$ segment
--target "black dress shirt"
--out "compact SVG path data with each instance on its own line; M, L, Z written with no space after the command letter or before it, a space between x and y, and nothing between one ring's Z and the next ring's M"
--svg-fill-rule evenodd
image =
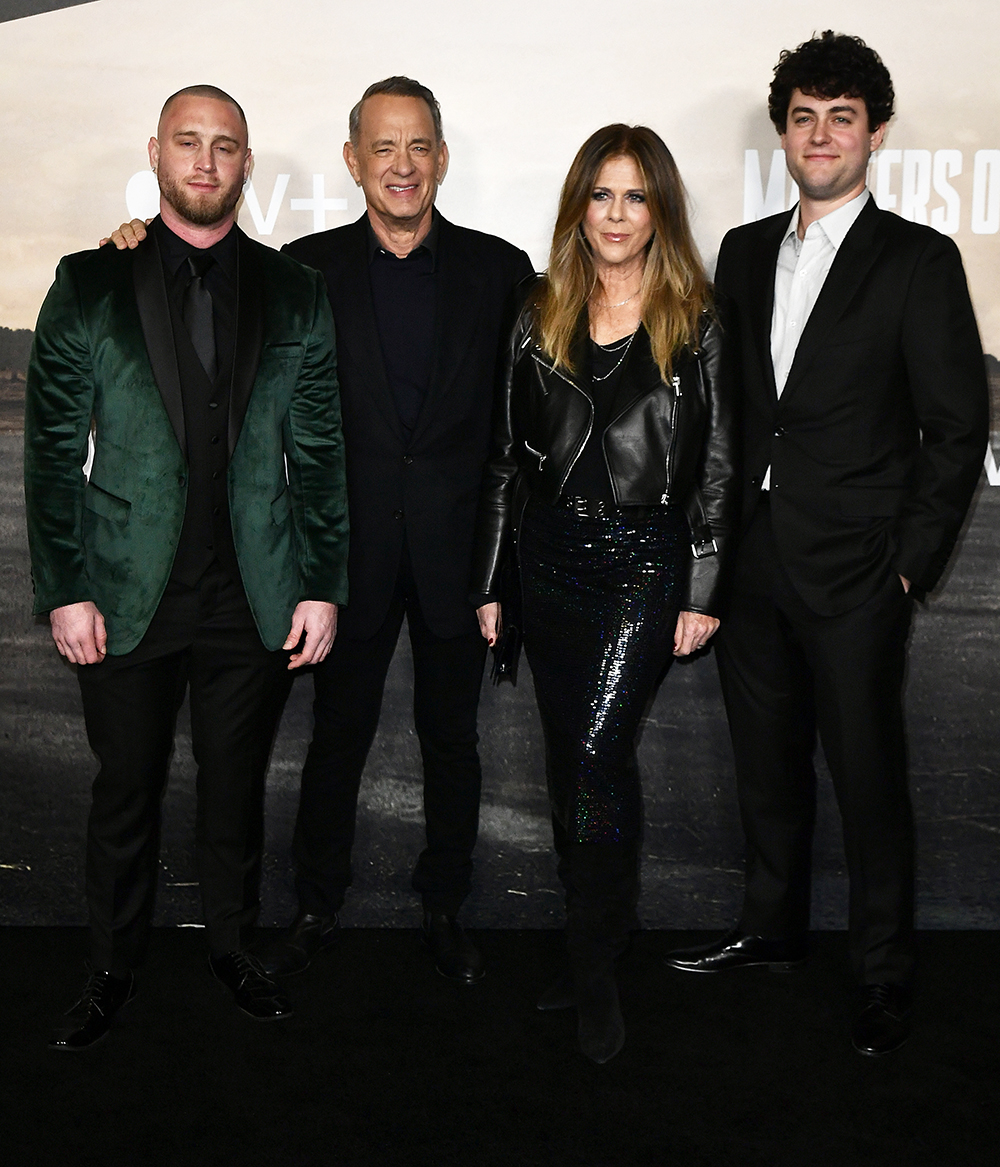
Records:
M369 266L374 312L387 379L395 401L400 420L408 435L413 431L429 388L434 354L436 311L436 257L438 232L436 211L431 230L420 246L402 259L384 249L368 222Z
M237 254L236 233L232 229L220 240L209 249L198 249L175 234L157 217L154 221L168 292L179 319L182 315L184 294L190 277L186 261L190 254L211 255L215 261L205 274L203 284L212 296L213 304L217 359L221 381L231 369L235 343L237 300Z
M565 483L564 496L614 503L614 493L604 454L603 439L605 430L612 419L615 394L621 375L627 350L616 342L611 351L591 340L589 353L591 362L590 392L594 409L591 432Z

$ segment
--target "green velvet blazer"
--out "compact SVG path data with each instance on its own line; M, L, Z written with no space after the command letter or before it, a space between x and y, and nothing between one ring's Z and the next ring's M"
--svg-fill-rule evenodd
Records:
M166 588L184 519L187 484L183 409L165 282L154 237L134 250L99 249L64 257L39 315L27 380L25 426L25 497L36 614L76 602L93 601L106 620L109 655L125 654L139 643ZM288 257L250 240L238 229L237 325L229 425L228 493L234 540L243 584L265 647L277 650L288 635L293 609L301 599L347 603L347 508L332 314L321 277ZM91 433L95 452L88 482L83 473Z

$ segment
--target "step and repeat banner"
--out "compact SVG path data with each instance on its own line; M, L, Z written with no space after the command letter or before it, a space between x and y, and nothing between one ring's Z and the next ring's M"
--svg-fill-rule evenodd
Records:
M75 678L32 618L20 479L24 373L34 321L60 255L90 247L125 218L155 214L158 196L145 151L164 97L186 85L211 82L232 93L246 110L255 160L238 219L243 230L271 246L349 222L363 212L363 201L341 160L349 110L371 81L404 73L431 87L441 102L452 162L437 204L452 221L509 238L544 268L559 188L576 148L597 127L613 121L650 124L672 148L689 191L696 237L710 271L726 229L793 205L796 195L766 111L767 88L778 53L829 27L861 36L880 53L893 75L898 109L868 180L878 205L952 236L962 251L981 328L994 405L994 431L1000 425L1000 75L995 66L1000 10L993 0L867 2L637 0L623 7L592 0L385 0L375 5L336 0L100 0L70 4L3 0L0 5L0 536L3 587L0 591L0 761L7 812L0 824L0 923L74 923L83 921L82 841L94 762L86 744ZM915 620L907 694L911 763L920 848L919 923L926 928L1000 927L994 880L1000 819L997 785L997 616L1000 605L1000 439L995 433L974 509L946 580ZM712 657L673 669L648 714L640 746L647 802L642 917L650 927L712 927L727 924L739 903L742 854L729 748ZM517 689L485 692L481 720L485 790L471 923L548 926L561 915L549 840L540 737L527 670ZM419 757L412 728L408 651L401 641L363 788L353 889L344 922L410 925L415 917L408 876L423 838ZM287 853L309 720L310 680L298 680L277 742L269 781L264 923L284 921L294 909ZM193 769L183 718L164 814L163 874L158 922L196 923L198 911L192 851ZM814 925L843 928L846 902L837 814L824 776L817 833Z

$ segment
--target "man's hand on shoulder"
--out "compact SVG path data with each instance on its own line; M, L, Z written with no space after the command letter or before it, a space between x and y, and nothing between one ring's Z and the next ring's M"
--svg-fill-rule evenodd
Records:
M53 639L59 652L70 662L79 665L97 664L105 658L107 637L104 618L92 601L86 601L53 609L50 613L50 622Z
M291 654L288 668L293 669L321 662L328 655L336 634L338 605L319 601L301 601L294 610L290 632L282 648L286 650L295 648L305 635L305 640L301 652Z
M113 243L118 250L133 249L146 237L146 227L152 220L148 219L144 222L139 219L135 219L123 224L108 237L102 238L97 246L101 247L109 242Z

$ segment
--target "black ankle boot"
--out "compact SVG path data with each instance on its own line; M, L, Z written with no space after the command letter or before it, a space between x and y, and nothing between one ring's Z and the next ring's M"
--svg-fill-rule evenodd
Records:
M570 843L561 848L560 874L567 888L567 947L578 1016L578 1038L581 1052L598 1064L604 1064L619 1053L625 1042L625 1030L620 1004L615 968L616 958L625 950L634 916L637 887L637 850L634 844Z
M625 1028L620 1006L614 963L610 962L598 970L591 970L574 977L578 1020L578 1040L581 1052L598 1064L604 1064L620 1052L625 1042Z

